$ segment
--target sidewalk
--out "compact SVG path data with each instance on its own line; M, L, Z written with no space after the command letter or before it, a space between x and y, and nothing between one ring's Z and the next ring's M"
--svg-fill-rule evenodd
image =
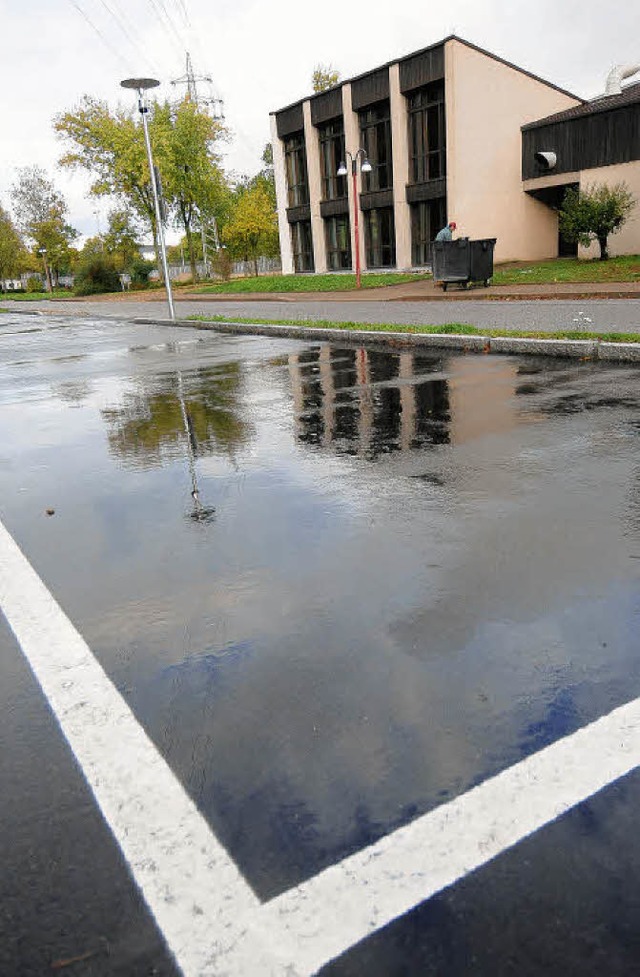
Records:
M486 300L499 301L627 299L640 299L640 282L574 283L532 284L501 286L492 285L486 288L481 285L465 288L452 285L446 292L430 280L419 280L396 285L347 291L246 293L221 294L205 294L173 288L175 303L190 302L330 302L475 301ZM48 300L54 302L96 302L135 303L164 299L164 290L145 291Z

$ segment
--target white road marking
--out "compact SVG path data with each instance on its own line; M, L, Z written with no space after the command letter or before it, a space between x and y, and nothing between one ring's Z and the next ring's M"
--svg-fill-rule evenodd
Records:
M0 605L52 708L141 891L185 977L308 977L354 944L484 864L640 765L640 698L633 701L532 756L267 903L261 905L81 638L0 522Z

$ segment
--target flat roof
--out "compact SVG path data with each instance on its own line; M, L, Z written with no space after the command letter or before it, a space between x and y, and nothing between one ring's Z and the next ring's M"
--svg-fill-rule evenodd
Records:
M330 88L318 93L311 93L279 109L271 111L269 115L275 115L300 105L304 102L324 95L326 91L333 91L385 68L398 64L442 46L450 41L456 41L475 51L527 76L567 96L575 99L581 103L586 102L582 98L527 70L497 55L454 34L450 34L441 40L435 43L384 63L350 78L342 80Z

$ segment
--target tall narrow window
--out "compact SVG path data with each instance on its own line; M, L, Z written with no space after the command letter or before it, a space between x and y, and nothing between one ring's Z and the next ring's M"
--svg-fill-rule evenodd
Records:
M287 137L284 142L284 146L288 193L288 206L293 207L309 204L309 194L304 132L299 132Z
M389 100L375 104L359 113L359 121L362 147L365 151L372 168L370 173L363 174L363 188L365 192L389 189L393 187L392 144L390 114L390 105Z
M318 132L321 164L322 184L322 200L333 200L347 196L347 186L346 177L338 177L337 172L341 162L346 160L345 149L344 124L342 119L336 119L319 127Z
M325 219L325 229L327 264L329 271L337 271L351 268L350 226L349 219L346 215L342 215Z
M314 271L314 263L311 225L311 221L299 221L291 225L292 248L294 261L294 268L296 273L310 272Z
M365 212L365 236L367 268L381 267L393 267L395 263L395 235L394 212L392 207L369 210Z
M409 169L410 183L420 183L446 176L446 138L445 121L444 82L438 81L408 95L410 162Z
M442 197L432 200L419 202L411 205L412 262L413 266L423 266L431 264L432 257L431 250L431 244L439 230L443 227L446 221L446 197Z

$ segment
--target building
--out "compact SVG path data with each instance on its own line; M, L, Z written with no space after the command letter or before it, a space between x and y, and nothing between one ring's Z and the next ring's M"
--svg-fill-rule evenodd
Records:
M640 92L634 101L626 88L608 108L592 104L456 36L450 38L271 113L272 137L283 273L351 270L355 251L352 177L337 175L340 164L362 147L371 166L369 174L356 167L359 208L359 251L364 269L418 270L430 264L430 243L447 220L456 219L459 236L497 239L495 261L551 258L568 250L558 235L557 209L565 187L592 179L626 179L632 187L640 182L639 146ZM596 115L605 128L611 124L617 132L615 150L605 141L583 156L584 135L579 125L591 126ZM632 229L618 245L640 251L640 234ZM625 120L611 121L620 108L628 114ZM633 137L629 137L628 118L633 116ZM549 165L556 145L557 167Z

